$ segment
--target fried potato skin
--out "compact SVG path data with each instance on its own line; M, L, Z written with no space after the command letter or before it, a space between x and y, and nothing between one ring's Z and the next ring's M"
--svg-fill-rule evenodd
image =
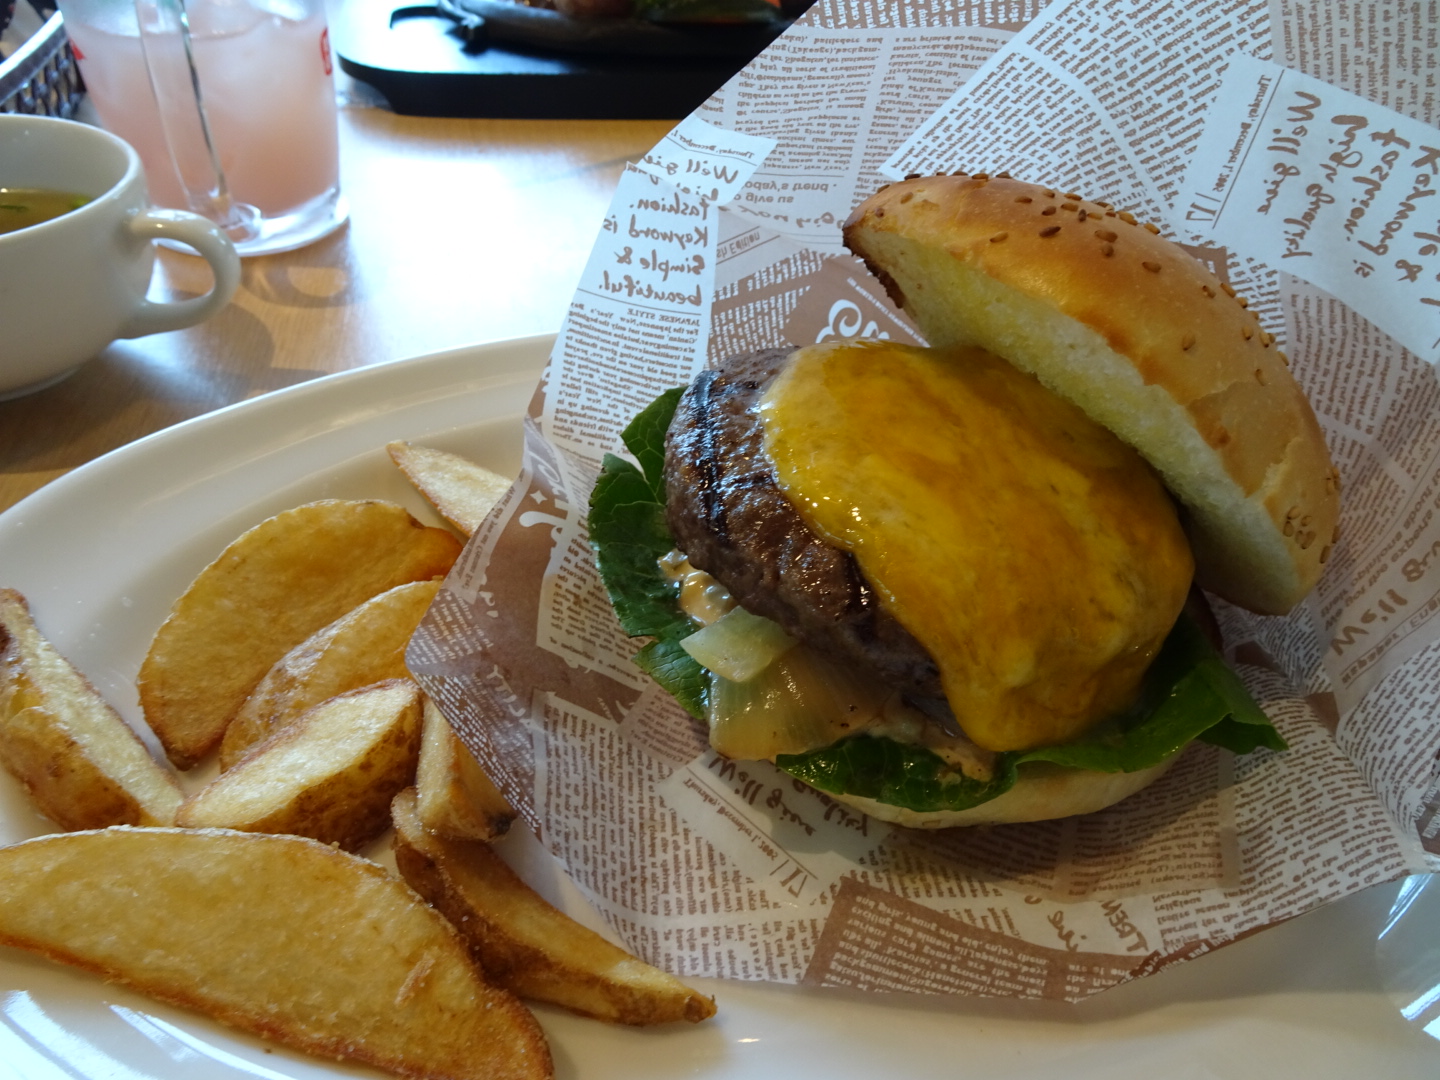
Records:
M421 1080L546 1080L554 1074L548 1047L535 1019L514 996L486 984L453 929L384 869L316 842L294 837L206 830L116 828L49 836L0 849L0 942L84 969L158 999L313 1054L362 1062Z
M488 978L520 996L559 1005L581 1015L628 1025L649 1025L681 1020L697 1022L715 1014L715 1003L669 975L643 962L558 911L521 881L486 843L444 838L423 830L414 803L414 792L404 791L397 796L392 807L396 863L406 881L453 924L470 943Z
M409 640L439 588L441 578L398 585L367 600L306 639L274 664L246 699L236 716L227 726L220 744L220 769L231 769L250 748L287 726L308 709L333 696L384 680L408 677L404 654Z
M460 552L460 543L446 530L424 526L400 506L380 501L323 500L277 514L244 533L193 581L157 632L136 680L146 720L178 769L191 768L220 741L225 728L259 680L290 649L365 600L398 584L445 575Z
M456 733L435 703L427 698L424 711L422 743L416 777L416 804L422 826L429 831L457 839L482 840L496 839L506 833L516 816L516 812Z
M326 699L257 746L238 763L180 806L175 822L182 827L220 827L252 832L283 833L305 836L352 851L379 835L389 824L390 803L394 795L413 781L419 753L423 698L417 686L410 679L392 679Z
M112 825L170 825L183 796L179 786L119 715L39 631L20 592L0 589L0 763L18 780L40 812L65 830L101 828Z
M467 538L473 534L490 511L511 487L512 481L458 455L402 440L388 444L386 449L392 460L421 494L447 522Z

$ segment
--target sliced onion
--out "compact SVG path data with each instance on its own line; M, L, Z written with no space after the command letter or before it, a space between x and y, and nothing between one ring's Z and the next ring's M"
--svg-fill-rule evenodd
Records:
M757 676L795 645L795 641L776 622L751 613L740 607L735 607L713 622L683 640L681 645L699 664L724 679L736 682L744 682Z
M863 728L881 709L890 691L870 683L837 664L831 663L803 645L791 649L749 681L735 681L713 674L709 706L710 738L712 747L722 755L741 760L773 759L776 755L802 753L829 745Z

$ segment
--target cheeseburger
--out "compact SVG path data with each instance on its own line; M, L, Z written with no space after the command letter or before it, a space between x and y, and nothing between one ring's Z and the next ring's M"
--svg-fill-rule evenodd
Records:
M636 660L709 726L712 747L732 759L763 759L882 820L923 827L1039 820L1101 809L1153 782L1195 738L1241 752L1285 745L1206 638L1201 588L1260 614L1285 614L1313 587L1328 557L1338 515L1338 482L1314 414L1270 336L1234 292L1185 251L1111 206L1003 177L956 175L907 179L866 200L844 225L844 239L921 329L930 348L846 339L734 358L656 401L624 434L641 468L609 456L592 500L591 536L607 588L626 632L653 638Z

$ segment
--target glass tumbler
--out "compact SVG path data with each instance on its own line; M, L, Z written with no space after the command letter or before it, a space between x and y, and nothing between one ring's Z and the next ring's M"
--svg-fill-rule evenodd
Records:
M144 165L151 200L158 206L193 210L225 228L242 256L291 250L318 239L343 223L348 213L340 190L337 121L332 59L323 0L61 0L60 7L91 99L103 125L136 148Z

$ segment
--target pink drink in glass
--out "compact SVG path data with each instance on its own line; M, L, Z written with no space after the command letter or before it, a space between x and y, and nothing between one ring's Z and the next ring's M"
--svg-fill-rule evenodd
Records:
M196 70L213 141L233 200L256 207L267 220L295 214L316 200L333 199L338 191L338 139L331 57L323 6L318 2L191 0L186 4ZM104 126L136 147L144 164L151 198L158 205L186 209L187 202L165 141L131 6L124 3L81 10L94 21L67 11L65 24L77 51L88 91Z

